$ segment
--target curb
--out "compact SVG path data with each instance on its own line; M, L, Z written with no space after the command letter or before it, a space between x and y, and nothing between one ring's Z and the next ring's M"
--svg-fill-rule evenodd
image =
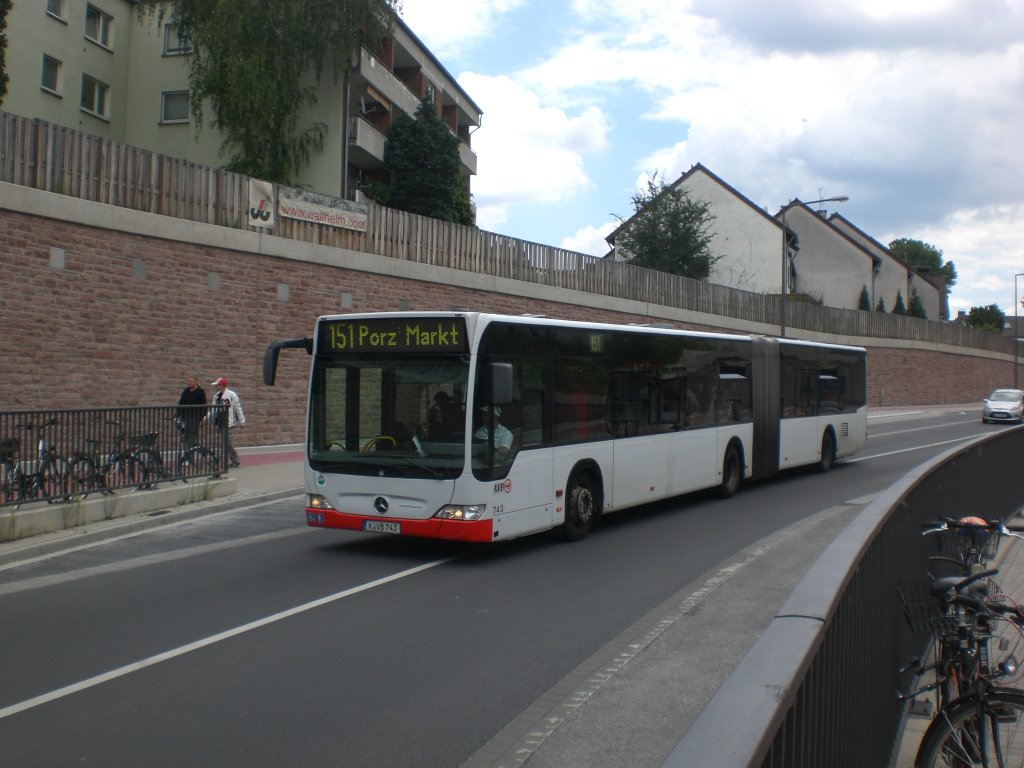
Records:
M123 506L124 515L116 517L95 516L86 522L71 522L69 527L61 526L21 538L0 541L0 565L46 555L83 544L101 541L211 514L258 503L274 501L300 495L304 489L297 487L266 492L246 493L237 490L237 482L233 477L209 482L203 486L204 496L196 498L189 492L193 486L145 491L136 495L134 504ZM66 520L70 517L60 509L71 504L57 504L38 510L26 511L42 513L34 524L44 525L43 520ZM106 507L107 499L98 499L95 507ZM26 509L7 514L3 517L25 514ZM86 501L73 505L84 507L93 503Z

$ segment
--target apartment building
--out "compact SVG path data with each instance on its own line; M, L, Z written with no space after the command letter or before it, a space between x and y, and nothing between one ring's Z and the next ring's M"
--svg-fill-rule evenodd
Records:
M27 0L15 3L8 17L7 69L11 79L2 109L26 117L35 117L131 145L215 167L225 165L219 135L208 127L210 113L204 114L206 126L197 135L188 110L187 53L170 24L158 25L155 19L139 12L137 0ZM459 140L462 175L467 189L476 169L476 156L471 147L472 132L481 125L482 111L402 20L397 18L392 36L381 41L376 50L360 49L349 74L336 80L328 74L321 79L316 105L300 118L300 125L321 121L329 128L322 154L306 167L297 181L309 190L362 201L362 189L373 181L386 181L383 171L384 146L389 127L398 113L413 115L422 99L431 94L440 116Z

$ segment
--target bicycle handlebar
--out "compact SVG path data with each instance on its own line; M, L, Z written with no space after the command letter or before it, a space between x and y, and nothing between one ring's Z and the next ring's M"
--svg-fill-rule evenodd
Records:
M921 522L922 535L951 531L960 531L967 532L978 531L995 532L1003 536L1007 536L1024 540L1024 526L1008 526L1000 520L987 520L985 525L940 517L938 522Z

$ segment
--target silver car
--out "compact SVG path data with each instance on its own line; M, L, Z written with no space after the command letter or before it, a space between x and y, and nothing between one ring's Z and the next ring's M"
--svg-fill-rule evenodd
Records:
M1008 421L1013 422L1024 423L1024 391L1017 389L996 389L983 402L982 419L983 423Z

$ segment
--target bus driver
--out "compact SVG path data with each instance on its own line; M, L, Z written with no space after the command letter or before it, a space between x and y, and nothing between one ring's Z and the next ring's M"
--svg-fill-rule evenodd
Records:
M490 409L485 406L480 408L481 417L484 423L474 432L474 438L487 441L493 428L495 450L503 456L508 454L513 442L513 434L509 429L500 423L501 411L497 405L493 407L490 424L487 423L488 412Z

